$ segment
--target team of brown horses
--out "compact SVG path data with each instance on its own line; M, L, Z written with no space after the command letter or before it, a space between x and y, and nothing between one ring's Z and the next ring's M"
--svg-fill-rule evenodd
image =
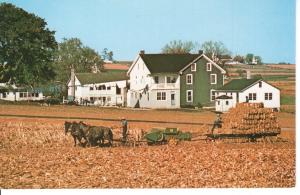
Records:
M108 127L100 126L91 126L86 124L81 121L79 123L75 122L71 122L65 121L64 125L65 129L66 136L68 132L70 132L74 140L74 146L76 146L78 141L80 146L112 146L113 142L113 136L112 129ZM109 143L105 143L106 140Z

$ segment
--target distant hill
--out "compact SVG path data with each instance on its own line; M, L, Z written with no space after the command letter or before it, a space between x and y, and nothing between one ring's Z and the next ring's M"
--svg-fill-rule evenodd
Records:
M235 65L226 65L223 67L227 70L229 78L232 79L237 78L246 77L246 71L250 71L252 77L254 77L260 75L266 80L269 81L278 81L282 80L293 81L295 80L295 64L277 64L257 65L253 65L237 64Z

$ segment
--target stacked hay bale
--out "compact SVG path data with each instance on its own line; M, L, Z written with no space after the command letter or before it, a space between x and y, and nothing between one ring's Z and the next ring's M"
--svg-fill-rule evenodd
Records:
M214 133L223 134L248 134L271 133L280 133L280 128L276 116L274 112L271 108L264 108L263 103L238 103L235 108L231 108L228 113L223 114L222 119L223 123L222 128L214 130Z

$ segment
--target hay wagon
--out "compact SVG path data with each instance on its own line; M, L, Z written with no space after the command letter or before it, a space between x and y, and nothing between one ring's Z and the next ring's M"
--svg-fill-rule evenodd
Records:
M270 140L274 139L278 139L278 135L282 132L278 122L276 115L273 109L269 108L264 108L263 103L239 103L235 107L230 109L229 112L223 114L222 119L222 124L220 128L217 128L212 132L206 135L208 139L214 140L229 139L233 140L242 139L250 141L257 141L257 139Z

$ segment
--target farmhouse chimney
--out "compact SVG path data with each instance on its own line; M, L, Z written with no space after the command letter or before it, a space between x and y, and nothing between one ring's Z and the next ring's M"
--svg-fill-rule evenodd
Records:
M199 50L198 53L198 54L202 55L203 54L203 50Z
M140 50L140 54L145 54L145 50Z
M246 73L246 77L247 79L251 79L251 74L250 70L247 70Z
M73 64L71 67L71 74L70 79L71 83L70 90L71 91L70 95L73 100L75 99L75 70Z

